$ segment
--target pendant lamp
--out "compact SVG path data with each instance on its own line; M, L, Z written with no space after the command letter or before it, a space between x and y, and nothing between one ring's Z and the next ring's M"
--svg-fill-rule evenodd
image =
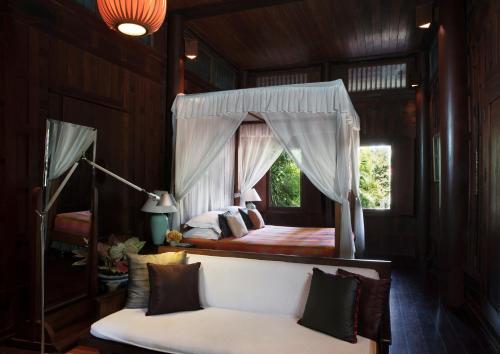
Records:
M150 34L157 31L161 26L166 16L167 0L97 0L98 10L105 23L112 29L131 36L140 36Z

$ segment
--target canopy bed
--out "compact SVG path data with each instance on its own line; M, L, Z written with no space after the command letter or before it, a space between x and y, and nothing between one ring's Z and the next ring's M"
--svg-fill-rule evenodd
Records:
M234 198L244 195L264 176L284 148L312 183L326 196L337 203L336 212L335 240L327 246L333 247L334 255L344 258L354 258L355 251L362 255L364 247L364 230L362 209L358 198L359 188L358 154L360 121L342 81L338 80L332 82L257 88L177 96L172 108L175 134L175 181L173 186L179 212L174 220L174 226L178 227L194 216L212 210L221 210L234 203ZM241 239L205 242L202 247L237 250L244 250L250 244L257 244L254 233ZM293 237L284 238L277 245L285 243L292 247L308 247L299 240L294 246ZM353 236L349 198L350 192L354 198L354 241ZM264 123L241 125L249 121ZM240 205L244 206L245 201L240 197ZM250 242L244 242L245 238L254 240Z

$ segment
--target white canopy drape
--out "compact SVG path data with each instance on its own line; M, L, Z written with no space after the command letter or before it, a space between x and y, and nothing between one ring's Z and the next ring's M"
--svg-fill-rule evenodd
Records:
M205 116L188 119L190 117L176 116L175 178L174 187L178 210L182 210L179 203L185 198L187 194L203 176L224 147L232 137L238 127L246 116L246 113L238 112L230 112L217 116ZM181 222L185 221L186 214L181 213L174 213L174 217L173 228L179 228Z
M244 206L245 202L243 195L255 186L255 185L267 172L283 151L283 147L274 136L270 128L265 124L245 124L240 127L239 135L238 156L238 180L240 184L239 188L240 200L240 205Z
M358 164L359 130L359 119L342 81L338 80L333 82L258 88L190 95L178 95L172 108L176 125L175 196L181 201L200 178L249 112L263 117L277 139L290 154L315 186L327 196L342 205L340 243L340 256L352 258L355 250L351 227L348 194L351 188L356 195L359 182ZM356 207L356 215L362 219L362 210ZM364 237L364 230L358 230L357 238ZM356 242L360 245L365 244L363 240ZM362 227L362 223L357 222L357 228Z
M216 210L233 204L234 189L235 157L235 139L233 136L218 155L199 180L189 191L185 197L179 201L178 213L181 221L187 220L208 210Z

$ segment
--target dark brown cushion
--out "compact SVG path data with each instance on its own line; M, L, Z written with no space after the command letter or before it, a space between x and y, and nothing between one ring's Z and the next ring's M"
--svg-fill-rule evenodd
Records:
M227 212L218 215L219 226L221 230L221 233L222 237L228 237L232 236L232 233L227 221L227 216L231 216L231 212L227 211Z
M357 278L360 282L361 291L359 305L358 330L358 334L364 337L374 340L378 339L380 325L387 303L388 296L390 288L390 279L383 279L377 280L353 273L347 271L342 269L338 269L337 274L343 276L349 276Z
M317 268L313 268L313 273L310 289L303 316L298 323L309 328L352 343L357 343L357 310L359 299L359 285L360 281L354 277L339 276L326 273Z
M239 213L240 213L245 224L248 230L253 229L254 229L254 226L252 221L248 213L248 209L246 208L239 208Z
M185 311L191 311L201 309L199 297L199 287L198 283L200 262L187 265L159 265L148 263L150 290L149 304L146 316Z

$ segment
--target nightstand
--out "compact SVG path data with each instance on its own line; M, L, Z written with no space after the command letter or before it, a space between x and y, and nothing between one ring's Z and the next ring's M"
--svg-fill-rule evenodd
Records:
M97 297L97 313L99 319L104 317L110 314L118 311L124 308L126 300L127 294L127 288L122 288L117 290L101 295Z

